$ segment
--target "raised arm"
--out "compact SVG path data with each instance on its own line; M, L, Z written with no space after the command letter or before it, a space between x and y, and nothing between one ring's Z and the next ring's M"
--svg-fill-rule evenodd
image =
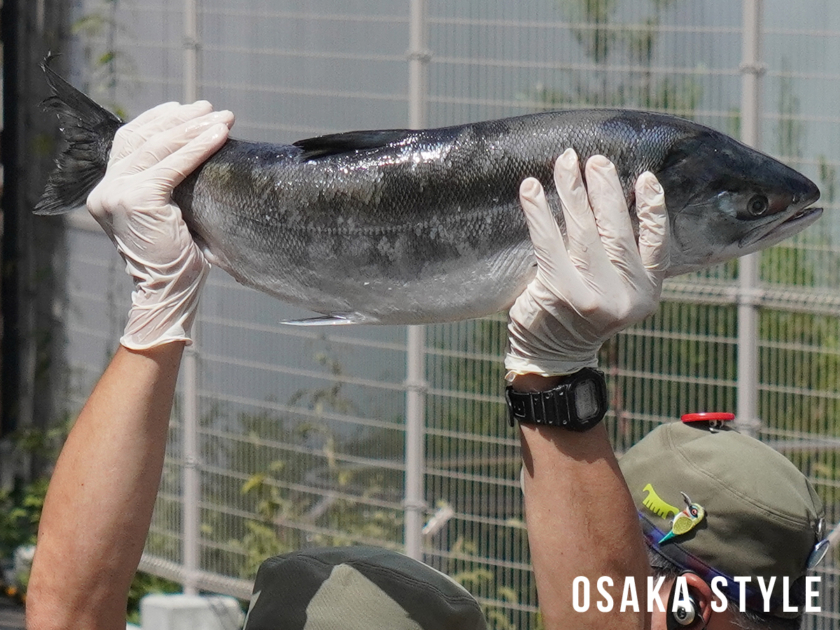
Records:
M636 183L636 198L640 225L637 245L615 167L601 156L592 157L586 165L587 192L576 155L570 149L557 160L554 179L562 202L567 236L561 234L539 183L532 179L523 182L520 193L538 263L537 276L510 311L509 348L506 364L514 391L546 392L579 369L597 366L597 352L606 338L653 313L657 305L667 261L668 227L663 191L653 175L645 172ZM548 630L602 628L614 630L648 627L645 587L649 571L638 517L602 423L583 433L560 428L521 425L520 431L525 469L524 486L528 535L541 608ZM573 583L577 576L587 577L591 589L588 612L576 611L573 606ZM620 612L625 576L633 576L638 590L639 612ZM607 614L598 610L596 602L603 599L596 589L600 577L612 579L613 611Z
M135 284L127 326L121 344L76 421L55 467L43 511L27 599L27 627L31 630L82 628L91 630L124 628L128 589L142 553L161 476L169 420L181 356L189 335L201 288L209 267L187 230L177 206L170 201L170 191L223 144L234 118L230 112L212 112L209 103L199 102L191 105L165 104L143 114L120 130L114 141L106 176L88 198L88 207L122 255Z

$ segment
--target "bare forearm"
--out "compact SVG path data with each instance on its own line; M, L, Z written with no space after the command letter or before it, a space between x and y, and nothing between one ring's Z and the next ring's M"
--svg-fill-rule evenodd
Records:
M134 352L120 347L78 418L59 458L50 485L42 517L29 591L27 624L30 630L61 628L124 629L127 592L143 549L161 476L169 419L183 344L177 341L152 350Z
M644 613L646 577L649 570L636 513L603 424L585 433L575 433L549 427L541 428L525 426L520 429L525 467L525 503L530 547L542 612L548 629L570 628L644 628L648 618ZM633 576L638 590L640 613L619 612L625 576ZM590 585L590 605L586 612L576 611L573 606L573 582L578 575L587 578ZM613 612L599 612L595 602L601 599L596 589L598 580L602 576L612 578ZM536 378L521 378L514 384L516 388L538 391L552 386L553 382Z

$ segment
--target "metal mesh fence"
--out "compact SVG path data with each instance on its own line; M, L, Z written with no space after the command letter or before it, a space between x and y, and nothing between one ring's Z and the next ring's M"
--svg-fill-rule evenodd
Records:
M405 453L406 335L404 328L292 329L279 322L306 314L250 290L214 270L204 294L197 330L199 462L183 460L183 387L179 391L163 482L143 568L203 587L245 596L257 566L268 555L307 546L364 542L398 549L403 546ZM715 0L538 1L525 3L430 0L428 7L428 120L431 127L561 108L618 106L674 112L736 135L740 127L741 4ZM819 182L827 213L815 228L761 255L759 288L751 298L759 304L759 436L790 457L811 479L826 504L828 523L840 522L840 276L840 225L835 214L840 123L835 110L840 84L836 63L840 33L827 27L840 19L840 6L816 0L773 4L765 8L762 147ZM212 0L201 3L198 92L217 106L237 113L236 138L280 142L349 129L405 127L408 113L408 6L378 0L246 1L233 4ZM518 481L520 456L502 404L504 319L498 317L426 328L425 488L427 528L423 543L425 561L457 577L485 604L492 628L537 628L537 600L530 568ZM697 410L734 410L736 402L738 265L733 263L668 281L659 313L606 345L600 358L614 393L608 424L617 450L625 450L656 425ZM182 98L183 10L172 3L88 0L79 6L73 80L132 116L159 102ZM69 355L73 386L68 406L79 407L118 343L129 285L109 242L80 217L71 224ZM184 570L184 470L195 464L200 472L199 573ZM809 627L828 628L840 625L837 552L822 566L822 613L809 618Z

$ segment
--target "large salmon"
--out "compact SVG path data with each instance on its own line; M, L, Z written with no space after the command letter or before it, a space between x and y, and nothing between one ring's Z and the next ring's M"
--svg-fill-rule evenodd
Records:
M518 198L519 183L528 176L539 178L557 205L552 178L553 161L568 147L574 148L582 160L601 153L615 163L628 199L632 221L637 225L632 195L633 180L650 169L664 186L672 234L669 275L685 273L762 249L804 229L821 215L821 209L807 207L820 197L816 185L796 171L710 128L668 115L626 110L579 110L544 113L437 129L364 131L324 136L282 145L231 140L173 192L189 227L212 261L244 284L324 315L310 323L418 324L480 317L509 307L535 273L535 259ZM44 68L54 95L45 103L58 112L68 144L35 212L52 215L82 204L103 175L114 133L123 122L67 83L45 64Z

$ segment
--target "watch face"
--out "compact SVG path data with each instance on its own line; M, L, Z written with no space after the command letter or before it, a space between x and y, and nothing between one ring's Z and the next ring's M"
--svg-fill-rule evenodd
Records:
M590 420L597 416L599 412L598 395L597 384L591 378L577 383L574 388L574 402L576 415L581 421L585 422Z

